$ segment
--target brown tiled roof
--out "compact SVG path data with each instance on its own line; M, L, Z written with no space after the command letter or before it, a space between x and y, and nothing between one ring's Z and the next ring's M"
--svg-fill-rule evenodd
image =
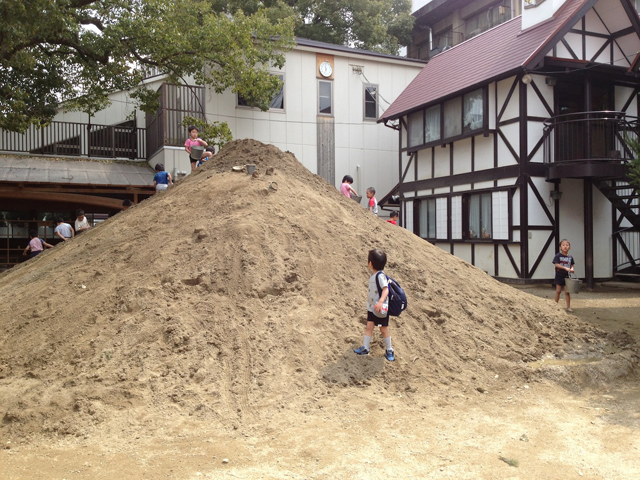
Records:
M493 79L506 76L527 68L532 69L560 38L554 38L561 33L565 27L571 28L585 12L595 4L597 0L568 0L552 18L526 30L521 32L521 16L516 17L473 38L455 46L433 57L418 75L400 95L380 118L380 121L398 118L409 112L466 89L482 85Z

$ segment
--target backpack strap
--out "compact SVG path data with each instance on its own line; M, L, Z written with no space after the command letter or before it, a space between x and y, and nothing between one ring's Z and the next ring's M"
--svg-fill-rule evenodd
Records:
M382 289L379 283L379 281L378 279L380 274L385 275L385 276L386 278L386 274L383 272L385 271L379 271L376 275L376 284L378 291L380 297L382 294ZM387 276L387 280L388 282L388 278Z

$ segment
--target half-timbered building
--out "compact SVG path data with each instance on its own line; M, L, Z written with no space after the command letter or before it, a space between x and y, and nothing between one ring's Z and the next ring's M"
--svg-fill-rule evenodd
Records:
M628 162L633 154L627 140L637 138L638 94L640 83L640 21L631 0L525 0L521 15L434 56L379 120L399 131L400 141L399 189L403 225L427 240L502 280L521 283L548 282L554 277L552 260L561 238L569 238L578 276L586 279L587 286L638 266L640 220L637 195L628 183Z

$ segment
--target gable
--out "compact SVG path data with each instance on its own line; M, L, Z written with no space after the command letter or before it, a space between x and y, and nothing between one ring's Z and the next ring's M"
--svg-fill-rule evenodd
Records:
M573 0L565 2L552 18L522 31L522 16L517 17L434 56L414 80L378 120L386 122L467 91L510 76L542 68L547 57L584 63L588 62L629 68L640 50L640 20L630 0Z
M628 15L623 3L627 0L599 0L585 15L578 19L562 38L555 43L545 56L549 57L618 66L629 68L640 48L640 38L633 21L633 16Z

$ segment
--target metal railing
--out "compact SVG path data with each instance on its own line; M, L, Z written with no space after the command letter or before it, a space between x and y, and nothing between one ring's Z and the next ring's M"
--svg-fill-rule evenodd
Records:
M629 268L640 266L640 232L636 231L633 227L629 227L614 233L612 237L614 245L615 257L614 274Z
M160 88L161 107L155 115L146 114L147 152L152 155L165 145L174 146L183 146L188 136L186 127L182 125L183 119L188 116L204 119L203 111L205 87L163 84Z
M109 158L146 159L146 130L135 126L117 125L100 125L84 123L54 121L47 125L40 127L32 125L23 133L10 132L0 129L0 151L50 155L79 156Z
M622 112L606 111L583 112L561 115L545 120L544 125L544 163L566 162L601 161L619 163L624 163L633 158L633 154L626 141L638 139L638 122L636 117L631 117Z

